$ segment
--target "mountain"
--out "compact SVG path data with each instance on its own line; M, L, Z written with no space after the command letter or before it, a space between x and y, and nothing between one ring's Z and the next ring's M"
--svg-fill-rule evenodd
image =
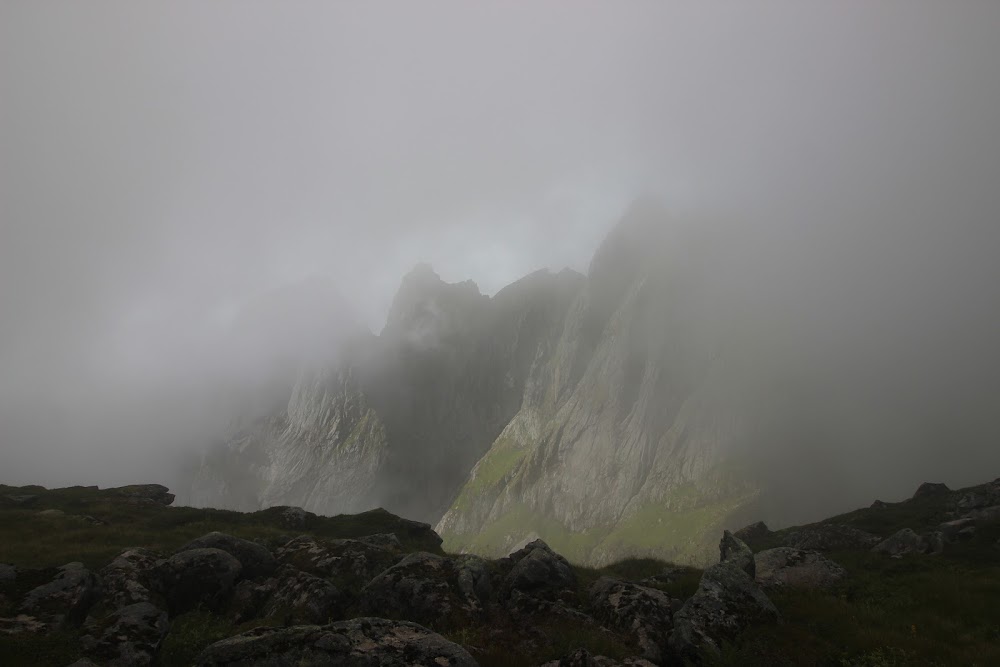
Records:
M732 315L728 285L719 279L715 244L694 228L678 228L654 204L636 203L597 250L587 274L535 272L487 298L471 281L449 285L424 264L404 276L381 335L357 335L341 348L338 361L302 367L285 401L275 411L252 420L206 454L192 479L191 503L250 511L274 505L296 505L321 513L355 512L377 507L436 524L448 549L500 556L539 536L576 562L604 563L626 555L652 555L687 562L703 562L715 547L718 531L751 516L761 490L744 456L755 428L746 400L748 383L724 335Z

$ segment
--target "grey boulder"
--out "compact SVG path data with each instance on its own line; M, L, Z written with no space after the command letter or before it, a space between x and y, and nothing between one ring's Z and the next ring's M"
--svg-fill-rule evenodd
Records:
M609 626L632 635L642 652L643 657L656 663L663 662L668 654L667 638L672 627L672 614L681 605L660 590L602 576L590 589L590 603L595 617Z
M242 576L249 579L268 576L274 573L277 568L277 563L274 557L266 547L250 541L219 532L211 532L190 542L179 549L175 553L196 549L211 548L219 549L228 553L238 560L242 567Z
M88 634L81 638L81 643L86 654L110 667L114 666L128 667L134 665L151 665L159 647L169 628L167 613L148 602L139 602L124 607L100 622L88 623Z
M921 554L929 552L932 546L927 539L908 528L903 528L874 546L871 551L877 553L884 553L896 558L912 554Z
M23 600L21 611L25 614L36 618L52 628L72 627L79 626L85 618L88 610L101 597L101 583L99 577L79 563L71 563L58 568L58 573L53 580L30 591Z
M231 591L241 572L240 562L234 557L223 550L212 548L203 548L180 552L157 564L156 571L157 582L167 601L171 614L178 614L202 606L212 609L218 609Z
M754 554L746 544L738 538L733 535L730 531L726 530L720 542L720 562L731 562L745 572L752 578L755 576L755 567Z
M541 540L535 540L513 554L507 557L513 566L504 579L504 592L508 595L515 590L537 596L552 593L575 586L576 582L576 575L566 559L553 551Z
M817 552L800 550L787 547L780 547L759 552L756 556L756 582L764 587L827 588L834 585L846 576L844 568Z

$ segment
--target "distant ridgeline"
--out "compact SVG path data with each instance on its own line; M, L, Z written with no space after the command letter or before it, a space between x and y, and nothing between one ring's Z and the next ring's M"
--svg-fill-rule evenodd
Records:
M767 424L757 400L761 379L749 372L745 335L736 342L732 291L711 268L725 260L699 231L666 226L663 212L638 203L599 247L586 276L570 270L534 272L488 298L471 282L446 284L428 266L420 265L404 278L381 335L355 335L342 351L341 362L302 371L278 410L243 420L240 430L204 454L182 499L195 505L251 511L275 505L295 505L324 514L357 512L377 507L435 524L448 549L498 557L539 536L575 562L600 565L625 556L654 556L697 565L714 557L719 531L760 516L757 503L764 489L758 472L766 462L755 449ZM808 480L808 470L799 467L793 474Z

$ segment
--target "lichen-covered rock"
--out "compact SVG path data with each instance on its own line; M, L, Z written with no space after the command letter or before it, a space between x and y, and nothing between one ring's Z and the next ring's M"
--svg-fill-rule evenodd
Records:
M732 563L724 562L707 568L696 592L673 616L674 629L670 636L669 644L675 653L683 658L697 662L707 655L718 654L723 641L732 640L749 626L758 623L775 622L778 618L777 609L760 588L744 571Z
M401 552L403 549L403 545L394 533L380 533L357 538L358 540L367 544L385 549L389 551Z
M928 553L930 545L927 539L908 528L903 528L873 547L871 551L877 553L886 553L892 557L899 558L906 555Z
M265 618L283 615L301 623L318 624L327 623L340 617L345 603L344 597L334 585L326 580L298 570L288 565L283 565L274 577L261 581L243 580L234 591L232 604L236 622L241 623L257 618Z
M950 492L950 490L945 483L942 483L923 482L918 488L914 494L913 499L922 498L937 495L941 495Z
M378 574L398 562L401 556L393 551L358 540L349 539L322 541L306 536L299 536L276 550L277 561L282 564L288 564L300 570L322 577L331 579L343 587L353 587L360 589Z
M151 664L161 643L169 628L167 612L148 602L139 602L121 608L109 617L99 622L89 622L87 627L88 633L81 640L84 651L87 655L110 667L127 667Z
M514 564L503 581L504 592L509 595L511 591L516 590L536 596L554 593L566 588L572 588L576 583L576 575L566 559L553 551L541 540L535 540L507 558Z
M87 569L80 563L71 563L58 568L58 573L53 580L30 591L23 600L21 610L24 614L38 618L52 628L73 627L81 624L90 608L101 596L101 583L99 577Z
M869 549L880 541L879 537L865 531L846 525L831 523L821 523L795 530L785 534L780 545L803 550L828 551L851 550L865 550Z
M458 561L424 552L411 554L370 581L361 591L359 603L363 613L381 614L427 624L435 624L443 621L460 622L469 622L482 612L485 600L478 599L474 580L472 586L468 587L468 575L464 586L459 582L462 566Z
M176 551L176 553L195 549L210 548L219 549L228 553L238 560L242 567L242 576L250 579L269 576L274 573L277 568L277 563L274 557L266 547L256 543L219 532L211 532L190 542Z
M668 654L667 638L672 627L672 614L681 605L662 591L633 583L602 577L590 588L590 601L595 617L612 627L632 634L642 653L643 657L656 663L663 662Z
M171 615L182 613L201 605L211 609L217 609L231 591L241 572L242 567L237 559L223 550L212 548L204 548L180 552L157 564L155 574L159 588L166 598Z
M820 553L800 550L787 547L780 547L756 553L756 582L764 587L827 588L842 580L846 575L846 570Z
M137 603L152 601L156 595L156 581L155 566L162 559L159 554L144 548L131 548L122 552L108 565L103 568L100 573L104 586L104 594L100 604L104 609L113 610Z
M719 548L720 552L720 562L731 562L745 572L752 578L755 576L755 569L754 554L746 544L741 540L733 535L730 531L726 530L720 542Z
M353 665L368 667L476 667L477 663L462 647L419 625L404 621L393 621L377 618L358 618L323 626L296 626L285 628L261 628L212 644L197 657L196 664L202 667L218 667L244 665L262 665L270 667L298 667L302 665Z

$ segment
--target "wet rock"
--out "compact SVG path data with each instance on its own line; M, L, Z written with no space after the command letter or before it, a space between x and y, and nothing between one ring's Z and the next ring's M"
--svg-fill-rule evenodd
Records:
M730 562L723 562L710 567L705 571L697 591L673 616L674 629L670 636L669 644L675 653L685 659L698 662L706 655L718 655L722 642L732 640L752 624L776 622L778 618L778 611L760 588L743 570Z
M485 604L492 599L493 595L491 576L485 560L474 556L465 555L458 558L457 563L458 570L457 585L462 594L468 599L477 599L481 604Z
M642 652L643 657L656 663L663 662L668 654L667 638L672 627L672 614L681 605L661 591L632 583L603 577L590 588L590 601L595 617L609 626L631 634Z
M0 563L0 584L16 581L17 576L17 570L14 566Z
M377 576L362 589L359 601L361 610L365 613L386 615L432 625L444 621L468 623L482 612L484 601L477 598L474 582L472 588L460 586L459 577L462 569L458 561L424 552L409 555Z
M912 554L928 553L931 544L922 536L905 527L874 546L871 551L877 553L885 553L893 557L898 558Z
M358 540L341 540L319 541L309 536L301 536L290 541L276 551L277 561L282 564L288 564L298 569L321 577L333 579L341 588L352 587L359 589L369 582L374 577L399 561L400 556L392 551Z
M755 556L757 565L756 576L757 583L764 587L827 588L837 583L846 576L846 570L818 552L805 551L786 547L779 547L760 552Z
M157 564L155 572L157 583L166 598L171 614L175 615L195 608L202 605L210 609L217 609L231 591L241 572L240 562L227 552L213 548L204 548L180 552Z
M277 570L277 563L274 557L266 547L256 543L219 532L211 532L190 542L176 551L176 553L195 549L210 548L219 549L228 553L238 560L242 567L242 576L250 579L269 576Z
M87 569L80 563L71 563L58 568L58 573L53 580L30 591L23 600L21 610L24 614L35 617L53 628L74 627L82 623L88 611L101 595L101 583L99 577Z
M369 667L473 667L477 664L465 649L414 623L373 618L358 618L322 626L296 626L285 628L261 628L212 644L197 657L196 664L202 667L249 665L267 665L271 667L297 667L301 665L355 665Z
M822 523L792 531L784 535L780 545L803 550L823 551L856 550L865 550L869 549L880 541L879 537L865 531L846 525L830 523Z
M734 536L730 531L726 530L721 541L719 546L720 552L720 562L731 562L745 572L752 578L755 576L755 569L754 554L744 542Z
M340 617L345 603L344 597L332 583L310 574L298 570L285 564L278 571L276 576L263 581L245 580L236 586L232 605L235 611L235 622L241 623L257 618L268 618L281 615L300 623L323 624Z
M773 533L762 520L739 529L739 530L732 534L738 539L748 544L768 537Z
M917 489L912 498L915 499L945 494L951 491L944 483L939 483L923 482Z
M505 578L503 584L505 593L509 595L511 591L518 590L535 596L555 593L563 589L575 587L576 575L565 558L551 550L543 540L535 540L506 558L514 564Z
M104 587L104 595L100 605L111 611L140 602L150 602L155 598L156 582L155 566L162 559L158 553L142 548L132 548L124 551L100 571Z
M148 602L139 602L121 608L109 617L99 622L88 623L88 634L81 638L81 644L86 654L110 667L130 667L134 665L151 665L159 647L169 628L167 612Z

